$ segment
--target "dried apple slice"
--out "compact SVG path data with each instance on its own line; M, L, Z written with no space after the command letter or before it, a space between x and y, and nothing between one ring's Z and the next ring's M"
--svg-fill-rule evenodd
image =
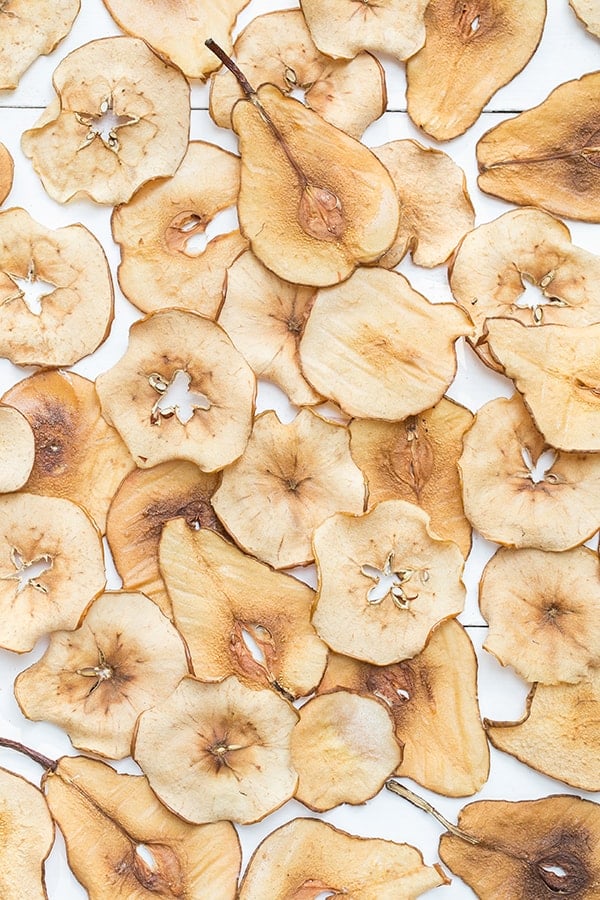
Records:
M425 12L426 43L407 63L407 94L408 112L413 122L437 140L448 140L461 134L474 123L492 95L524 68L536 50L541 37L546 15L546 0L482 0L478 2L458 3L453 0L431 0Z
M486 133L477 144L477 156L480 174L477 183L483 191L517 204L539 206L554 214L592 222L600 222L600 150L598 146L600 123L600 72L592 72L556 88L542 104L500 124Z
M298 347L315 295L314 289L285 282L262 265L252 252L248 251L242 254L227 271L225 297L218 320L238 349L249 363L257 376L270 380L281 387L296 406L316 405L322 399L302 375L298 354Z
M0 495L0 646L16 652L28 652L42 634L59 629L75 629L83 612L92 599L102 591L105 585L104 559L101 538L93 522L81 508L68 500L25 493Z
M5 201L12 187L14 171L14 163L10 153L4 144L0 143L0 206Z
M112 368L97 378L96 388L105 418L117 428L137 464L144 469L174 458L188 459L207 472L220 470L239 457L245 448L251 430L256 386L254 374L220 326L190 311L167 309L152 314L132 324L127 352Z
M291 798L296 788L297 776L291 765L290 737L299 715L288 702L269 689L257 690L244 686L233 675L219 683L203 683L192 678L184 678L168 701L143 713L139 718L132 754L147 777L154 792L167 807L187 821L199 824L226 819L242 824L257 822ZM173 769L173 759L178 761L177 769Z
M333 650L378 665L385 665L413 657L422 650L432 629L437 623L460 614L464 605L465 589L461 579L464 561L457 544L441 539L430 531L428 515L416 505L398 500L382 501L362 517L339 513L330 517L315 530L313 543L319 575L319 587L313 618L318 634Z
M317 391L337 403L347 415L396 421L430 408L440 400L456 373L455 340L471 332L470 320L456 304L433 304L414 290L403 275L378 268L358 269L344 284L318 291L299 348L303 374Z
M31 425L35 442L35 458L32 472L26 484L27 492L70 499L82 506L88 511L102 532L105 528L107 510L112 497L122 478L136 466L116 430L108 425L102 417L93 383L72 372L57 371L37 373L17 383L3 396L2 401L21 411Z
M215 317L222 302L226 270L248 245L238 230L212 238L200 253L191 245L204 235L207 227L217 213L236 203L239 186L239 158L212 144L196 141L191 143L175 175L167 180L150 182L139 189L129 202L116 208L111 219L113 238L121 247L121 261L118 271L119 284L126 297L144 312L175 306L193 310L211 318Z
M22 146L49 195L60 202L84 198L111 205L126 202L138 187L150 179L173 175L187 150L189 130L189 86L181 71L165 63L141 40L121 36L95 40L73 51L61 61L54 73L53 84L58 96L42 114L33 128L23 132Z
M285 568L308 563L313 560L311 537L314 528L339 508L352 512L362 512L365 500L365 487L363 475L350 457L348 428L323 419L309 410L302 410L293 422L284 426L273 411L265 412L256 418L253 431L244 455L224 472L222 483L212 499L218 516L241 547L276 568Z
M600 457L595 454L564 453L549 446L535 426L520 397L515 395L509 399L500 398L491 401L480 409L471 428L464 436L464 450L459 462L462 482L465 513L475 528L487 539L515 548L536 547L541 550L562 551L583 543L597 531L600 512Z
M0 91L16 89L22 75L39 56L49 54L69 32L80 9L80 0L4 0L0 5L0 30L2 34L2 40L0 44Z
M473 422L473 415L465 408L451 400L443 398L433 408L397 423L379 421L368 419L355 419L350 424L352 457L365 474L369 489L369 504L373 505L381 500L400 499L419 504L429 515L432 529L443 538L456 542L466 559L471 546L471 526L464 514L457 463L462 451L463 435Z
M245 555L218 535L208 530L191 531L184 519L176 519L165 526L160 544L160 565L172 604L174 619L188 646L195 675L204 680L220 679L232 674L251 686L273 687L289 699L310 694L319 682L326 664L327 648L317 636L310 622L311 606L314 593L308 586Z
M253 19L235 41L234 50L237 64L252 85L275 84L284 94L304 89L304 102L327 121L354 137L359 138L370 123L382 115L386 106L385 74L380 63L371 54L361 53L351 60L333 60L319 52L314 44L301 10L279 10ZM217 125L231 128L231 111L236 101L244 96L234 76L224 68L211 79L210 112Z
M402 760L395 772L398 776L411 778L428 789L449 796L465 796L476 793L486 781L489 773L490 757L486 735L480 717L477 695L477 661L472 643L462 626L456 620L449 620L434 628L424 649L412 659L386 666L372 665L331 653L324 676L319 686L319 693L344 688L375 697L386 704L394 720L396 740L403 748Z
M46 228L34 221L24 209L14 208L0 213L0 354L18 365L70 366L95 350L107 337L113 317L113 288L109 266L101 244L84 225L75 224L54 230Z
M568 0L577 17L585 26L590 33L600 38L600 4L599 0Z
M33 431L26 418L17 410L9 406L0 405L0 493L6 493L19 490L27 482L34 464L35 448Z
M54 824L42 793L25 779L13 772L0 767L0 851L3 863L0 872L0 895L6 900L17 900L22 897L31 900L47 900L44 870L44 863L50 852L54 841Z

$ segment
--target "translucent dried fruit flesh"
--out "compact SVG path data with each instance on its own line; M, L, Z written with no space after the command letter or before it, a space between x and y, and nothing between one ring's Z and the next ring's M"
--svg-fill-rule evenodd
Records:
M16 89L21 76L40 55L49 54L69 32L80 9L79 0L9 0L5 0L0 7L0 25L2 32L2 42L0 46L0 91Z
M590 33L594 34L595 36L600 37L600 2L597 0L569 0L570 4L577 16L583 23Z
M0 873L0 894L6 899L26 897L30 900L46 900L47 896L45 884L44 863L54 843L54 824L43 796L39 790L19 775L0 767L0 851L3 863Z
M19 490L28 480L34 463L35 447L33 432L26 418L17 410L9 406L0 406L0 494Z
M0 205L5 201L12 187L14 170L14 165L12 157L10 153L4 144L0 143Z

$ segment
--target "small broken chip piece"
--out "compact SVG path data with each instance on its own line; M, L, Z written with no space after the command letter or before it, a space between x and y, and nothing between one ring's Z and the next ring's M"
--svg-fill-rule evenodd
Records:
M3 863L0 869L0 895L7 900L22 898L29 900L47 900L44 864L53 846L55 834L54 824L45 800L40 790L24 778L12 772L0 767L0 853Z
M70 31L74 21L80 10L80 0L1 0L0 5L0 30L2 37L0 44L0 91L16 89L22 75L39 56L51 53L57 45Z
M27 420L18 409L5 405L0 405L0 493L8 493L18 490L25 485L31 473L34 464L35 452L35 445L33 431Z
M0 143L0 206L4 203L12 187L14 171L14 164L12 156L4 144Z
M589 32L597 37L600 37L600 0L569 0L570 5L574 11L577 17L585 26Z

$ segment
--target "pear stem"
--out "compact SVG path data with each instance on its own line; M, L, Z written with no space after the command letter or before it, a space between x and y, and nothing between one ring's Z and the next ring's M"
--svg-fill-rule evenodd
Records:
M463 831L449 821L429 803L395 780L391 780L386 783L386 788L392 792L404 798L420 809L430 814L446 828L448 832L461 839L471 844L480 844L479 840Z
M4 737L0 737L0 747L12 749L24 754L38 764L47 771L55 771L58 764L58 760L53 760L33 749L26 746L21 743Z
M235 77L239 83L245 95L250 98L257 93L250 84L243 73L233 61L217 43L212 38L208 38L204 43L219 59Z

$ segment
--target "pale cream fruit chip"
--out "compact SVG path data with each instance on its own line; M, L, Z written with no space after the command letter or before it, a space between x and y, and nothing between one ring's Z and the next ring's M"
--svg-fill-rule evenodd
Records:
M433 630L424 649L412 659L386 666L371 665L337 654L331 654L325 674L319 686L319 693L344 688L375 697L386 704L394 720L396 740L403 749L402 760L394 774L410 778L428 789L449 796L466 796L476 793L486 781L489 773L490 757L487 739L480 717L477 694L477 661L473 647L467 633L457 621L452 620L441 624Z
M423 508L430 516L432 529L443 538L456 542L466 559L471 546L471 525L464 515L457 462L462 452L463 435L473 422L473 415L467 409L447 398L443 398L433 408L399 422L386 422L369 419L355 419L350 424L352 457L365 474L369 490L369 504L373 505L382 500L399 499L415 503Z
M25 779L13 772L0 767L0 850L2 865L0 872L0 895L6 900L17 900L22 897L31 900L47 900L44 865L54 842L54 824L42 793Z
M376 665L385 665L414 657L423 649L434 625L460 614L464 604L465 590L461 577L465 561L457 545L441 539L430 530L428 515L414 504L398 500L382 501L362 517L341 512L332 516L316 529L313 542L319 577L319 586L313 619L318 634L333 650Z
M41 659L19 675L15 683L15 695L24 716L35 721L48 721L63 727L76 748L114 759L120 759L129 755L136 718L142 711L165 700L189 671L185 646L179 633L151 600L139 593L108 592L96 599L87 610L79 628L73 632L57 631L50 635L49 645Z
M166 806L186 821L201 824L226 819L242 824L256 822L275 810L293 796L298 778L292 767L290 747L291 733L298 719L298 713L290 704L271 689L257 690L245 686L233 675L219 683L205 683L186 677L167 701L143 713L139 719L132 755L147 777L154 792Z
M124 476L136 467L118 432L107 424L101 414L100 407L92 382L72 372L54 371L37 373L17 383L3 396L2 401L18 409L28 421L33 431L35 444L34 466L26 485L27 492L65 498L76 502L87 510L103 533L105 528L107 511L113 495Z
M237 881L241 860L239 840L231 823L223 822L198 826L184 822L166 809L154 795L145 776L119 774L107 764L80 756L61 758L55 768L44 775L44 788L49 807L64 836L69 866L92 900L114 900L119 897L129 900L147 900L152 897L213 897L222 900L233 900L237 895Z
M70 501L52 497L44 497L22 493L0 495L0 646L16 652L26 652L32 649L39 637L57 629L75 629L85 608L105 587L104 558L101 537L93 522L82 509Z
M285 568L312 562L311 536L314 528L339 509L361 513L367 496L363 475L352 460L349 447L349 433L346 427L325 420L309 410L302 410L292 423L283 425L274 412L268 411L257 417L244 456L224 472L222 483L212 499L218 516L241 547L276 568Z
M598 765L600 754L600 667L591 671L588 680L576 684L534 685L527 699L526 709L522 719L516 722L485 721L488 736L494 747L512 755L525 764L561 782L588 791L600 791L600 771Z
M16 89L22 75L39 56L51 53L60 41L69 33L80 8L80 0L3 0L0 4L0 31L2 38L0 45L0 91Z
M284 93L303 90L305 103L327 121L354 137L359 138L368 125L383 114L387 101L383 67L371 54L360 53L352 60L334 60L320 53L314 44L301 10L282 10L259 16L251 21L237 39L234 46L236 63L254 87L267 83L275 84ZM224 68L211 79L210 112L217 125L231 128L231 111L235 102L244 95L231 72Z
M308 701L300 710L300 720L292 734L292 761L299 778L295 797L314 811L328 810L342 803L362 804L376 795L401 761L401 750L395 739L393 721L385 706L376 699L341 690L319 696Z
M0 354L18 365L70 366L95 350L107 337L113 317L113 288L109 265L101 245L88 229L77 223L53 231L35 222L24 209L16 208L0 212Z
M223 529L212 507L211 498L220 481L218 474L204 474L195 464L182 460L173 460L148 469L136 469L125 478L115 494L108 512L106 534L115 564L125 589L140 591L150 597L168 617L172 617L171 603L159 567L158 551L163 526L172 519L182 517L188 529L208 528L223 533Z
M144 312L170 307L188 308L214 319L223 300L224 284L227 269L248 244L237 229L208 239L207 228L219 212L235 204L239 188L239 158L212 144L194 141L189 146L183 161L172 178L150 182L139 189L129 202L116 208L111 219L113 237L121 248L121 261L118 271L119 284L126 297Z
M461 134L474 123L492 95L522 70L536 50L541 37L546 15L546 0L484 0L480 2L458 3L453 0L430 0L425 13L426 38L424 47L407 62L407 99L409 116L416 124L437 140L448 140Z
M16 491L23 487L29 478L34 464L35 452L35 445L33 432L27 420L18 410L8 406L0 405L0 493L6 493Z
M227 271L225 296L218 320L236 346L249 363L257 376L272 381L283 389L296 406L308 406L320 403L322 398L308 383L302 374L298 354L298 347L315 295L314 288L295 285L281 279L262 265L252 252L242 253Z
M569 453L556 450L546 442L535 426L520 397L516 394L510 399L499 398L491 401L480 409L471 428L465 435L463 453L459 461L465 513L475 528L487 539L510 547L521 548L531 547L551 551L562 551L583 543L597 531L600 513L600 458L597 454Z
M400 219L398 231L393 246L380 258L379 265L390 269L395 267L410 250L414 264L426 267L432 267L443 264L450 256L462 237L474 227L474 210L468 193L464 171L446 154L433 148L427 148L413 140L397 140L372 149L375 154L387 168L395 183L400 203Z
M600 152L598 141L600 122L600 71L585 74L581 79L565 83L556 88L542 104L501 123L486 133L477 144L477 158L480 172L478 183L481 190L517 204L539 206L554 214L592 222L600 222Z
M255 687L272 687L290 700L311 693L321 679L327 659L327 647L317 636L310 620L314 592L306 585L257 561L209 530L192 531L183 519L176 519L165 526L160 544L160 565L172 604L174 621L186 641L196 678L211 680L234 674L243 682Z
M494 368L499 366L488 350L486 323L489 318L511 318L531 327L543 324L586 325L600 321L600 257L572 244L569 230L563 223L540 209L527 208L509 211L493 221L479 226L464 237L450 266L450 286L455 299L469 313L476 327L475 335L470 339L476 351L486 364ZM525 293L526 284L536 288L534 295Z
M210 472L222 469L242 454L251 431L256 385L254 374L221 327L210 320L190 311L168 309L151 314L131 326L128 351L112 368L97 378L96 388L105 418L118 430L138 466L147 468L172 459L186 459L197 464L203 471Z
M318 291L300 345L300 361L304 375L318 392L337 403L347 415L396 421L418 413L436 404L442 397L455 375L457 366L454 344L458 337L471 333L472 327L467 315L455 304L434 304L414 290L404 275L379 268L360 268L343 284Z
M4 203L12 187L14 171L14 164L12 156L4 144L0 143L0 206Z
M584 547L578 547L562 553L553 553L535 549L512 550L500 549L485 567L480 586L480 609L490 627L483 648L494 654L503 665L511 665L525 681L552 684L562 682L575 683L588 679L596 666L600 668L600 564L596 553Z
M187 150L190 112L189 86L181 71L161 60L143 41L123 36L95 40L73 51L61 61L54 73L53 84L58 97L49 106L32 129L25 131L22 137L22 148L52 199L62 202L83 198L110 205L126 202L138 187L151 179L173 175Z
M569 0L571 6L575 13L591 34L600 37L600 0Z

